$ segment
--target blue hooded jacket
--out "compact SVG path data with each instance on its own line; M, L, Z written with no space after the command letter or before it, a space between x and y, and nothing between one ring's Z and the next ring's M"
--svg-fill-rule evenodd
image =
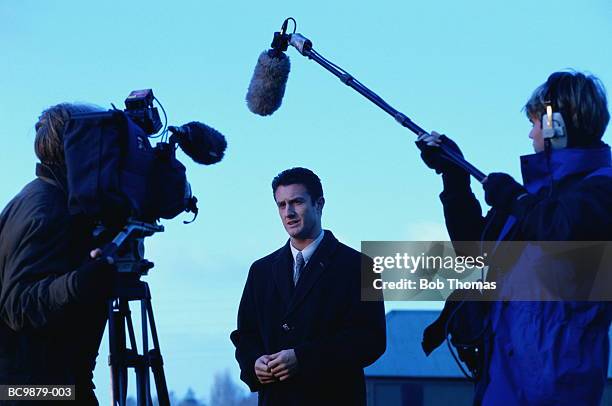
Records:
M607 302L514 302L492 302L490 314L491 333L485 342L486 362L483 376L477 386L476 404L490 405L596 405L600 403L607 376L609 353L608 332L612 318L612 304ZM531 195L522 209L511 213L491 210L486 217L482 217L479 204L470 190L445 190L441 195L448 230L452 241L497 240L542 241L612 241L612 173L610 147L602 144L599 148L554 150L547 159L546 152L521 157L524 186ZM505 273L511 277L522 270L516 267Z

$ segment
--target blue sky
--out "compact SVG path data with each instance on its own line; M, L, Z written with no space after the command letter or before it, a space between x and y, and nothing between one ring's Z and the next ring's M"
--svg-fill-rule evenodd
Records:
M182 154L194 192L201 201L201 215L193 225L182 225L187 216L164 222L166 232L147 240L148 257L157 264L147 279L151 286L169 387L182 395L190 385L200 395L207 395L214 372L227 368L238 377L228 334L235 327L235 314L249 264L283 244L286 238L272 199L270 181L279 171L294 166L308 166L322 178L325 194L324 224L344 242L358 249L361 240L416 240L447 239L439 199L441 181L422 164L413 143L414 135L330 74L290 49L292 69L282 107L271 117L252 116L243 101L258 54L266 48L285 17L294 16L300 32L312 40L316 50L351 73L422 127L447 133L457 141L467 158L484 172L503 171L519 177L518 155L530 153L529 124L520 109L532 91L553 71L568 68L593 72L612 88L612 6L608 0L579 1L393 1L361 2L335 1L284 2L156 1L105 2L6 0L0 1L0 113L4 146L0 151L0 204L5 205L33 176L35 158L32 147L35 121L42 109L60 102L88 101L103 106L120 105L131 90L152 87L168 112L170 125L199 119L225 133L229 145L225 160L213 167L198 166ZM104 341L95 377L101 402L108 398L107 349ZM424 304L389 303L387 309L418 307Z

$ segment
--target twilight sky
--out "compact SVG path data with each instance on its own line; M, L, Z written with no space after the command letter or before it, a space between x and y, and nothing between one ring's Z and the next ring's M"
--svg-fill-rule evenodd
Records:
M323 223L344 242L359 250L361 240L447 240L439 199L441 181L422 164L413 143L414 135L322 68L290 49L292 69L282 107L272 117L262 118L247 111L244 98L255 63L286 16L296 18L299 31L313 41L315 50L345 69L425 129L447 133L459 144L467 158L484 172L505 171L520 179L518 155L531 153L530 126L521 109L533 89L553 71L568 68L593 72L610 88L612 84L612 6L608 0L576 1L393 1L361 2L312 0L308 2L188 1L83 2L74 0L3 0L0 4L0 47L3 57L0 66L0 109L5 147L0 149L0 203L3 207L34 175L35 157L33 152L34 124L41 110L56 103L82 101L109 107L111 102L119 107L132 89L153 88L175 126L197 119L224 132L229 145L225 160L215 166L201 167L179 152L202 210L196 223L183 225L189 214L164 223L166 231L147 240L147 257L157 264L146 279L150 283L169 387L182 395L191 386L199 396L207 396L214 372L229 369L237 381L238 372L228 335L235 326L235 315L249 264L280 246L287 240L272 199L270 181L279 171L296 165L313 169L322 179L326 200ZM101 404L108 404L107 342L105 337L95 375ZM388 303L387 309L432 307L435 303ZM481 199L481 187L473 185Z

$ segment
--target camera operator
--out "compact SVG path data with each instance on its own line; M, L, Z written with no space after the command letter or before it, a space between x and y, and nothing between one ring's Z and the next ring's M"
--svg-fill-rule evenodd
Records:
M555 72L534 91L525 106L527 116L533 125L529 137L533 142L535 154L521 157L524 184L520 184L506 173L491 173L484 182L485 200L492 208L484 218L480 206L471 190L469 174L441 157L439 146L443 141L460 154L458 146L445 136L435 133L422 136L417 143L424 162L442 176L444 188L441 196L447 228L452 241L612 241L612 175L610 147L601 141L609 119L605 90L598 78L577 72ZM490 405L595 405L600 404L608 370L609 350L608 333L612 316L611 303L566 301L536 302L491 302L487 322L490 329L484 339L485 360L482 373L476 387L475 404ZM550 112L559 112L566 128L550 138ZM516 266L506 271L508 276L520 271ZM546 269L553 274L556 269ZM581 273L577 266L574 272Z
M112 259L101 257L101 250L94 248L92 239L93 223L83 218L69 215L66 170L63 147L63 132L71 113L99 111L95 107L63 103L43 111L36 125L35 152L40 161L36 167L36 179L29 183L6 207L0 217L0 384L27 385L74 385L77 404L98 404L93 391L93 371L106 320L106 300L110 293L113 271ZM14 402L21 405L25 402Z

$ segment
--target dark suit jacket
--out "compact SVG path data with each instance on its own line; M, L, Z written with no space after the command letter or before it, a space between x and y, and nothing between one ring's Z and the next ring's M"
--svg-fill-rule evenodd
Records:
M257 261L251 266L238 312L238 327L230 336L236 348L236 356L241 369L241 379L254 391L259 391L259 405L365 405L365 388L363 368L372 363L385 351L386 343L384 302L361 302L361 261L369 259L336 239L330 231L325 231L324 238L304 269L296 288L292 282L293 260L288 242L284 247ZM254 362L262 355L294 348L299 365L297 374L287 381L261 385L254 372Z

